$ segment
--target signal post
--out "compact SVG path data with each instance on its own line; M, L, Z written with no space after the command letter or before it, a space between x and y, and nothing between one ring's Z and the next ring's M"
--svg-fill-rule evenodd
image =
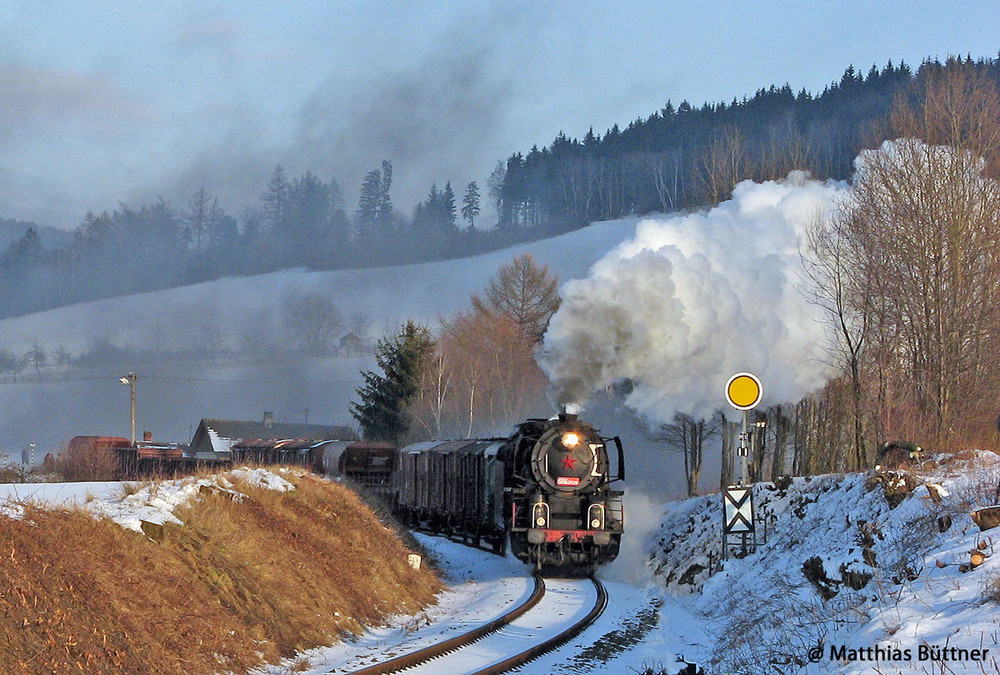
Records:
M752 493L752 487L749 483L749 465L751 449L749 423L749 412L759 404L762 398L763 390L760 380L750 372L741 372L732 376L726 384L725 392L726 398L730 405L742 412L742 425L737 453L741 461L741 473L738 485L727 486L723 492L724 519L723 536L723 559L728 558L730 548L739 548L741 558L756 548Z

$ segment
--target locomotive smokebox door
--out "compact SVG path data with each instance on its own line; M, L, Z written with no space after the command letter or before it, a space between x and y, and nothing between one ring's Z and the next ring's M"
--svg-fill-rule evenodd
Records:
M551 491L574 493L594 490L601 482L604 474L601 458L604 450L603 441L592 428L571 422L565 422L552 427L541 436L535 446L531 462L532 475L536 481Z

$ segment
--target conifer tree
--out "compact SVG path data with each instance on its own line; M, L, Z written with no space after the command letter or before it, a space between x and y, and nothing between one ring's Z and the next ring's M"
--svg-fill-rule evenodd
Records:
M433 341L427 328L412 321L407 321L395 337L379 339L376 349L376 361L383 374L372 371L363 371L364 383L357 391L361 401L351 403L351 413L361 427L363 436L368 440L398 443L405 439L411 425L410 406L421 390L420 380L425 362L433 347Z
M392 182L392 166L391 162L387 160L383 160L381 166L381 178L380 189L378 197L378 204L377 221L381 232L386 233L390 230L393 219L393 206L389 195Z
M365 174L360 192L358 208L356 214L362 230L370 229L378 220L382 204L382 174L379 169L375 169Z
M442 211L449 229L454 229L456 222L456 196L450 184L447 180L444 190L441 194L441 199Z
M473 181L468 184L463 200L463 205L461 211L463 219L467 220L470 224L470 228L474 229L474 221L480 212L480 193L476 181Z
M269 229L273 231L279 231L283 230L289 215L289 201L291 186L285 176L282 167L278 166L273 174L261 199L264 203L263 211L265 220Z

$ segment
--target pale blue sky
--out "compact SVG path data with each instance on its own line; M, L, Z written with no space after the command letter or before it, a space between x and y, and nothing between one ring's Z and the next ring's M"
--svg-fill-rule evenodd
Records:
M120 199L135 205L161 195L179 205L202 184L232 210L253 203L277 163L292 177L308 169L342 184L349 209L355 207L360 176L386 157L395 163L395 204L407 214L432 183L484 181L494 163L514 151L548 143L560 129L575 137L650 114L669 100L697 103L741 98L773 83L818 92L852 64L859 69L952 54L994 58L1000 48L1000 11L995 2L665 2L644 1L594 2L274 2L101 0L83 3L0 0L0 214L68 227L77 225L86 211L113 208Z

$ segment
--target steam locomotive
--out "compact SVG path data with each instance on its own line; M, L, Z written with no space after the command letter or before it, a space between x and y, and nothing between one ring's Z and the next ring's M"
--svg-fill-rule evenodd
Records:
M405 523L459 536L476 545L487 545L500 554L509 540L512 555L537 567L589 572L617 556L623 531L622 491L611 489L611 483L624 479L624 455L619 438L603 438L593 426L567 413L551 419L530 419L519 424L508 438L417 443L401 449L394 487L397 507ZM608 449L610 443L617 449L617 477L612 477Z

